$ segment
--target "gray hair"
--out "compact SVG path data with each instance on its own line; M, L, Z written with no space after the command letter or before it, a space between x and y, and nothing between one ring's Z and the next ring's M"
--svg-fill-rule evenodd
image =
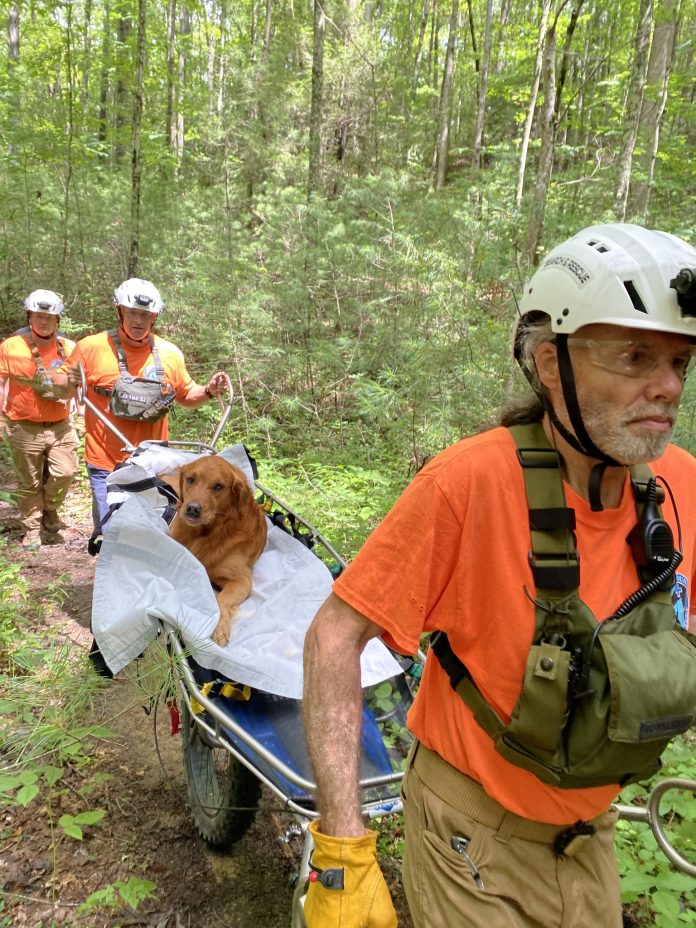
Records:
M531 389L520 396L508 398L504 404L500 414L500 425L507 426L536 422L541 420L546 410L540 395L545 391L539 380L535 359L535 354L539 346L546 342L553 342L555 338L551 325L551 318L544 312L530 312L520 318L515 333L515 347L521 364L531 377Z

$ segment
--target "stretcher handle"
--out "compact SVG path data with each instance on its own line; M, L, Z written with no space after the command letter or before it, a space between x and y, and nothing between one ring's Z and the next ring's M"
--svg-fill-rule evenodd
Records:
M615 804L620 818L629 821L643 822L649 825L661 850L674 867L692 877L696 877L696 865L685 859L672 845L666 836L663 823L660 816L660 802L664 794L673 789L688 790L696 795L696 780L681 778L664 778L654 786L648 797L646 807Z
M77 399L79 404L87 406L99 419L122 443L122 450L131 453L137 448L111 421L91 400L87 398L87 386L86 375L83 367L80 363L78 367L81 383L77 385Z
M224 374L229 397L226 406L219 393L217 398L221 409L221 419L210 441L210 446L214 448L227 421L230 415L234 399L234 389L230 378L225 371Z

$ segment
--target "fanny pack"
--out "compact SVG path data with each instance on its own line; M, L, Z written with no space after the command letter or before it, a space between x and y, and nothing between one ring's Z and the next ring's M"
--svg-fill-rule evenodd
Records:
M535 774L541 781L560 788L584 788L618 783L622 785L649 777L660 769L660 756L672 737L688 730L696 720L696 638L677 623L669 586L674 575L656 577L651 591L643 599L633 594L623 615L621 609L600 623L579 596L579 561L573 533L575 512L566 507L557 453L549 445L540 424L512 427L525 477L532 541L530 560L536 583L534 637L527 659L522 688L509 722L505 723L485 699L463 662L455 655L443 631L433 634L430 647L448 674L453 688L474 713L475 720L493 739L496 751L511 763ZM638 511L642 515L641 487L645 487L651 469L643 466L631 470Z
M27 339L36 368L34 375L30 383L32 390L41 398L61 403L65 405L69 405L70 399L56 394L56 388L48 370L44 366L31 330L28 326L26 331L22 333ZM61 361L66 361L66 355L64 341L61 336L56 336L56 348Z
M157 378L153 380L131 375L128 371L126 358L116 330L108 333L115 347L120 374L110 391L96 386L95 392L109 396L108 411L118 418L139 421L156 421L165 417L176 397L176 389L165 380L165 375L153 337L148 336Z

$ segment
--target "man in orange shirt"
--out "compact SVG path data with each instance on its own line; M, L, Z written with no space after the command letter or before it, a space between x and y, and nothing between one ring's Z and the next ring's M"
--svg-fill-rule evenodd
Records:
M48 373L68 359L75 346L74 342L56 333L59 320L65 305L54 291L41 289L32 292L25 300L27 327L0 343L0 395L3 399L2 410L7 420L7 432L18 483L18 501L22 525L22 546L35 549L41 542L41 530L57 539L61 526L58 511L77 470L77 439L69 418L69 401L57 399Z
M435 458L417 476L338 581L309 629L305 644L305 728L319 791L320 819L309 826L315 841L312 864L319 877L309 888L305 908L308 928L396 928L396 917L374 857L375 837L364 828L357 793L361 709L359 655L367 640L379 634L402 654L416 653L424 633L444 632L450 654L431 648L408 723L416 738L403 784L406 846L402 876L415 928L620 928L622 921L618 873L613 850L614 800L621 788L615 771L573 783L515 756L483 726L486 714L508 727L522 715L523 697L544 678L555 679L557 659L569 661L561 692L572 711L600 687L571 686L591 660L599 629L650 609L683 645L686 671L679 671L656 650L650 680L634 673L633 688L668 694L678 679L686 693L686 714L640 723L648 742L658 729L672 736L694 722L696 648L677 620L685 621L696 568L696 460L669 443L696 337L696 251L677 237L627 224L592 226L551 251L524 291L516 333L516 355L534 391L503 414L501 426L455 444ZM528 460L508 427L523 423L538 436L553 459L550 477L566 508L535 508L528 499L527 468L549 467ZM544 610L586 622L593 644L574 665L562 633L540 640L549 653L530 672L528 662ZM628 469L647 462L673 497L657 522L645 505L637 527L638 491ZM539 540L557 531L580 557L561 561L575 565L572 582L539 561ZM646 553L648 532L657 526L679 540L679 551ZM462 680L472 679L486 709L476 716L458 689ZM530 736L544 747L552 734L562 743L569 717L559 713L558 732L542 724ZM342 890L322 884L321 873L328 868L343 871ZM560 587L555 600L545 587ZM451 656L460 677L450 674Z
M60 386L81 384L83 371L86 382L86 397L133 447L146 440L165 440L168 436L167 410L173 401L192 409L220 394L227 386L224 372L215 372L205 386L197 384L187 371L183 355L179 347L153 333L155 321L164 308L160 293L149 281L131 277L115 289L113 298L118 318L118 328L85 337L78 342L69 364L54 379ZM108 514L106 495L106 477L129 455L122 441L87 404L84 424L86 428L85 457L92 494L92 513L95 533L99 531Z

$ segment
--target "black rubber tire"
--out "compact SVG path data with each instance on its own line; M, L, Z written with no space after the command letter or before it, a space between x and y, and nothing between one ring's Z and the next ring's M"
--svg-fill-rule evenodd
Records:
M181 726L184 761L190 808L198 832L206 843L220 850L229 849L244 836L254 820L260 797L260 780L227 750L209 746L204 739L205 735L193 719L185 701L181 709Z

